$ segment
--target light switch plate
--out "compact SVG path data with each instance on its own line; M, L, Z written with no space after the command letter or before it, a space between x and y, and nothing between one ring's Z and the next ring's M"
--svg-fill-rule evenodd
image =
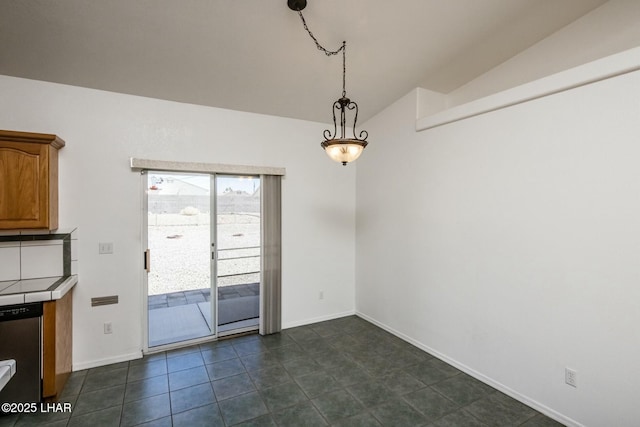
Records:
M99 244L99 254L112 254L113 252L113 244L112 242L108 242L104 243L102 242L100 243Z

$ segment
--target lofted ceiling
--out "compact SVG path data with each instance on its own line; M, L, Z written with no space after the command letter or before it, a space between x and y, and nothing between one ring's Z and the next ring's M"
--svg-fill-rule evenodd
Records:
M285 0L1 0L0 5L0 74L209 106L323 122L331 122L331 104L341 96L342 64L340 56L328 57L318 51L304 29L297 13L289 9ZM347 40L347 95L360 105L360 122L367 119L417 86L444 93L454 90L606 2L602 0L309 0L303 13L311 31L326 48L334 50Z

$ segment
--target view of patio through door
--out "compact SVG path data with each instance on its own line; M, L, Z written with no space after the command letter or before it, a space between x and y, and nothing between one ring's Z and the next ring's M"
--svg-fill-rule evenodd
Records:
M231 331L257 328L259 321L260 241L260 178L255 177L150 171L146 175L147 264L148 348L204 338Z
M222 334L238 330L257 329L259 325L260 259L261 238L260 195L260 178L225 175L216 175L217 261L218 331Z

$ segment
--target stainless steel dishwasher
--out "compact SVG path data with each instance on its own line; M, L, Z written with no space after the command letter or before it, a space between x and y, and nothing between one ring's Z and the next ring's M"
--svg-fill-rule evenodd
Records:
M11 306L0 306L0 360L11 359L16 360L16 373L0 393L0 403L32 403L41 401L41 333L42 303L29 303Z

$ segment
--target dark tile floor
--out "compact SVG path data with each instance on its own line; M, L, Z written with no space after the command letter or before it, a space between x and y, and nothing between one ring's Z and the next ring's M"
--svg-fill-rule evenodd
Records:
M251 335L147 356L142 359L73 373L60 401L72 403L73 412L28 414L0 417L0 426L134 426L283 426L304 427L329 425L342 426L527 426L561 426L552 420L363 320L353 316L286 330L279 334L265 337Z

